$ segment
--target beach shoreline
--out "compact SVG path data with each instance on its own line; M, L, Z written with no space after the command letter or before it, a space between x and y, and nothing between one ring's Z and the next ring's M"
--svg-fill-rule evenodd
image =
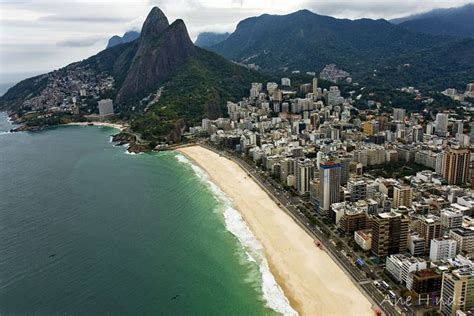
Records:
M316 247L312 238L287 214L270 197L239 165L232 161L200 146L177 148L176 151L184 155L208 174L211 181L217 185L231 200L252 232L263 246L271 273L289 301L291 306L301 315L369 315L373 314L371 303L337 264L326 252Z
M63 125L70 126L91 126L89 125L93 124L93 126L101 126L114 128L123 131L129 127L123 124L106 122L96 121L88 121L86 122L71 122Z

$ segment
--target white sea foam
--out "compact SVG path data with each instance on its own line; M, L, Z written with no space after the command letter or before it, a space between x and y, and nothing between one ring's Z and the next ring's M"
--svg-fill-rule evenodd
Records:
M215 184L209 178L207 173L202 169L194 164L183 155L179 154L175 158L180 162L190 165L196 175L202 182L206 184L213 194L216 199L220 202L223 207L223 213L226 229L236 237L244 249L246 253L247 260L258 264L260 274L262 281L261 287L264 298L266 302L266 306L284 315L297 315L297 313L291 306L283 291L276 281L274 277L271 273L265 256L263 247L250 230L239 212L233 206L232 200Z
M128 150L130 148L130 144L126 143L127 144L124 144L121 146L126 148L125 153L125 154L130 155L140 155L144 153L142 152L137 152L139 153L131 152Z
M144 153L142 152L137 153L133 152L129 152L128 149L125 151L125 154L130 155L139 155Z

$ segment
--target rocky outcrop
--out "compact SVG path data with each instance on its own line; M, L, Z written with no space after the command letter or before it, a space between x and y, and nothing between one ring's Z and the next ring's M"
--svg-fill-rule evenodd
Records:
M196 50L189 36L185 25L182 20L177 20L170 25L161 10L154 8L148 16L143 26L141 36L138 42L138 47L122 86L117 95L116 102L120 104L132 100L136 100L147 95L162 83L171 77L172 74L190 57L196 54Z
M134 134L133 134L126 132L122 132L120 133L112 136L112 141L117 144L114 145L117 146L121 146L128 145L127 150L128 152L133 153L149 152L152 148L150 148L150 144L146 143L141 143Z
M184 133L187 127L185 122L183 119L179 119L179 120L175 122L174 126L170 133L168 134L167 138L167 142L170 143L175 143L180 142L182 134Z
M217 90L216 89L212 89L211 94L212 95L209 100L206 107L206 117L212 120L214 120L218 118L223 116L222 110L221 107L221 101L220 96Z
M116 146L122 146L122 145L135 143L137 141L137 137L134 135L130 133L125 132L121 132L112 136L112 140L115 144L116 142Z

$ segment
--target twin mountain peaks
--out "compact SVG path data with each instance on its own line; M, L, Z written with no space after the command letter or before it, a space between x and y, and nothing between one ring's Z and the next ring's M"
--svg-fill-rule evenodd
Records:
M161 10L155 7L151 11L146 19L142 29L141 35L134 45L136 47L135 52L123 84L117 94L116 99L117 103L122 103L134 98L136 96L144 96L148 93L157 89L161 83L168 79L179 66L190 57L194 56L199 53L191 40L189 36L184 22L180 19L175 21L170 25L166 17Z
M241 21L234 32L215 43L209 41L205 50L194 45L182 20L177 20L170 24L164 13L155 6L147 16L138 38L129 42L123 41L87 59L46 74L24 80L12 88L0 98L0 109L15 110L21 109L28 110L41 104L50 105L70 96L71 90L93 85L103 86L109 78L113 78L112 87L97 97L111 97L121 118L133 120L132 127L146 131L150 136L166 134L176 128L176 122L183 124L193 124L205 116L212 118L223 115L225 102L229 100L236 101L245 96L252 81L263 81L276 78L294 70L318 72L327 64L335 63L340 67L350 72L355 81L368 85L381 85L391 89L409 86L430 90L443 90L450 87L461 88L468 82L474 81L474 39L424 34L381 20L347 20L318 15L307 10L302 10L285 16L263 15ZM256 64L265 72L264 76L239 65ZM156 95L161 87L162 94L152 102L144 102L152 94Z

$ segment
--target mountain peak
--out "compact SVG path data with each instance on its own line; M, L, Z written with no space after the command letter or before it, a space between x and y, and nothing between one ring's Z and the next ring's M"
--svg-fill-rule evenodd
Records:
M182 19L176 19L170 26L170 30L176 34L179 34L182 39L182 40L187 42L187 44L192 44L192 42L189 36L186 25Z
M196 54L196 50L189 36L185 23L180 19L176 20L170 26L164 14L159 9L155 7L150 13L144 24L138 47L131 64L124 82L116 97L116 103L122 103L136 96L144 97L149 92L157 89L157 87L170 77L179 66L185 63L188 58Z
M170 26L170 27L177 28L181 30L183 30L187 32L187 29L185 24L183 20L182 19L178 19L174 21Z
M157 7L153 7L146 19L143 25L141 33L142 37L148 37L157 35L162 33L169 25L168 19L162 11Z
M300 10L299 10L293 13L295 15L318 15L313 12L307 9L302 9Z

